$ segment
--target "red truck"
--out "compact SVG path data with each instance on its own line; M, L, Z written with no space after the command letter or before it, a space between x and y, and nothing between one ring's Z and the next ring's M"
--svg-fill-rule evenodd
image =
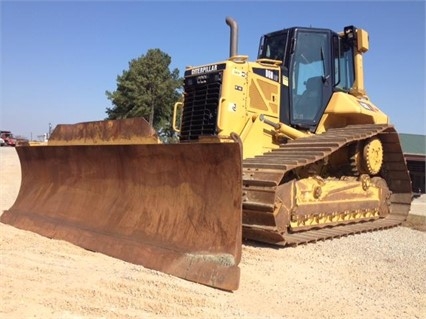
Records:
M16 146L16 140L13 135L10 131L5 131L1 130L0 133L0 142L1 146Z

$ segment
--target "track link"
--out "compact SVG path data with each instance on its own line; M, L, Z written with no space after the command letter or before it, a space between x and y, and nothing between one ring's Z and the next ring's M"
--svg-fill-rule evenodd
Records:
M324 133L291 141L270 152L243 161L243 238L279 245L294 245L370 231L390 228L401 224L406 218L410 209L411 201L411 182L402 151L398 135L393 126L387 125L353 125L343 128L331 129ZM378 135L383 145L384 155L383 164L380 175L386 182L392 194L390 200L390 212L386 217L371 221L341 224L332 227L314 228L304 231L292 232L275 220L273 213L276 203L276 190L286 175L293 170L322 160L343 147L351 143L367 139Z

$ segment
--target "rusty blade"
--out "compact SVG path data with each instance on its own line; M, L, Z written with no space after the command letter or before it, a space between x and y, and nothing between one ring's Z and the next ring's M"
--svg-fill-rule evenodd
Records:
M141 117L139 118L134 118L86 122L74 124L60 124L56 126L51 135L48 142L49 145L90 145L113 144L154 144L159 143L158 137L155 131L145 119Z
M138 145L56 146L17 147L22 169L22 180L20 192L13 206L1 216L1 222L38 233L44 236L68 241L82 247L196 282L226 290L237 290L239 282L239 263L241 256L241 193L242 185L241 152L237 143L210 144Z

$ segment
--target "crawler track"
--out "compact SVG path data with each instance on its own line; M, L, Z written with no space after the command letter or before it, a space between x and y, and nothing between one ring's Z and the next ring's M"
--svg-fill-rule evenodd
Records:
M275 150L258 157L244 160L243 165L243 238L280 245L294 245L370 231L390 228L401 224L407 217L411 203L411 183L397 133L391 125L353 125L343 128L331 129L325 133L291 141ZM353 142L364 140L377 135L383 143L384 160L380 175L387 183L392 194L390 200L390 212L386 217L375 220L321 228L314 228L300 232L283 231L273 214L276 199L275 194L277 188L285 176L294 169L322 160L331 154Z

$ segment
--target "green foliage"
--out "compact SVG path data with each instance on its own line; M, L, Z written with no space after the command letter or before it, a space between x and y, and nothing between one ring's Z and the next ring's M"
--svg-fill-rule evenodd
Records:
M171 62L171 57L159 49L149 49L146 54L136 59L130 60L128 70L124 70L122 74L117 77L117 89L112 92L106 91L107 97L114 106L106 109L107 119L121 119L135 117L144 117L160 133L168 137L172 137L171 120L174 103L179 100L181 94L179 91L182 87L183 79L179 77L179 70L177 69L170 71L169 67Z

